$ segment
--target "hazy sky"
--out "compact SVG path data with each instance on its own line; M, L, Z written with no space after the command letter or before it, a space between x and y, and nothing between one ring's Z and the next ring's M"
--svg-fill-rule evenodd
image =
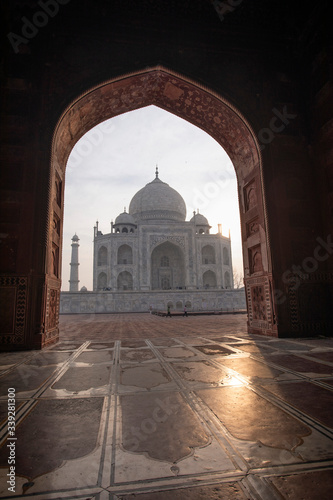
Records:
M98 219L100 230L105 234L110 232L110 223L126 208L127 212L131 200L135 193L155 178L155 168L158 163L159 178L178 191L184 199L187 207L187 221L191 218L194 210L198 209L208 220L211 226L210 233L217 233L217 223L222 223L222 233L227 236L230 228L231 234L233 267L241 273L243 268L242 259L239 212L236 177L232 164L228 156L218 143L206 133L182 119L154 106L149 106L105 121L92 129L77 142L69 158L66 171L62 277L62 289L66 291L69 287L71 248L71 238L75 233L80 237L79 258L79 290L83 285L92 291L93 255L93 227Z

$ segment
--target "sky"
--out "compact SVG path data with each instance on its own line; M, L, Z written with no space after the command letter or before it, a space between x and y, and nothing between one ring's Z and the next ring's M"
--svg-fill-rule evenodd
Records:
M155 106L149 106L144 108L126 113L101 123L86 133L75 145L68 159L65 181L65 203L63 237L62 276L62 290L69 290L71 250L71 240L74 234L79 235L79 289L85 285L88 290L92 290L93 271L93 228L98 219L100 230L105 234L111 231L110 222L126 209L135 193L155 178L155 169L158 164L159 178L180 193L187 206L187 220L191 219L194 210L199 210L208 220L211 226L210 233L218 233L217 224L222 223L222 234L228 236L230 229L231 239L233 267L239 274L243 274L239 210L236 175L229 157L219 144L205 132L182 119Z

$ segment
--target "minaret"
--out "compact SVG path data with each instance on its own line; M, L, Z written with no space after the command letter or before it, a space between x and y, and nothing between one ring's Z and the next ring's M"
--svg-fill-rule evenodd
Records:
M70 265L71 267L70 274L69 287L69 291L73 292L77 292L78 290L79 281L78 276L79 276L78 269L79 264L78 257L79 239L77 235L75 234L72 238L72 245L71 243L72 248L71 261Z

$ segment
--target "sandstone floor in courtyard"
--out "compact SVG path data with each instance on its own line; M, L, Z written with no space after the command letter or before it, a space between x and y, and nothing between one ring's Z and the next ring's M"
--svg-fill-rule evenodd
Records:
M327 500L332 497L333 481L333 338L279 339L246 334L246 314L198 316L164 318L148 314L113 314L109 315L72 315L60 317L61 334L59 343L44 350L0 354L1 367L0 406L2 446L0 450L1 498L49 499L144 500L222 499L231 500ZM16 401L15 457L15 493L8 491L8 390L15 387Z

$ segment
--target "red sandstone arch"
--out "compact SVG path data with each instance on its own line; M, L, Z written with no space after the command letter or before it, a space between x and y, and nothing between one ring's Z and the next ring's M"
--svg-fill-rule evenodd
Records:
M59 303L61 266L60 260L56 264L51 259L61 258L62 228L58 239L54 233L53 222L55 218L63 219L64 178L67 159L76 142L89 130L100 122L129 111L150 105L154 105L179 116L208 133L225 149L232 161L237 175L243 247L244 271L249 319L249 331L269 335L278 335L273 313L271 265L265 208L265 198L262 177L262 168L259 144L250 125L242 114L221 96L195 82L162 67L155 67L107 81L81 95L64 111L57 124L53 138L50 177L51 193L49 209L50 217L48 252L48 277L46 308L46 329L44 345L54 340L58 333L57 307L50 301L50 297L56 296ZM58 275L54 274L53 269L58 269ZM256 256L256 265L252 262ZM259 270L257 263L261 262Z

